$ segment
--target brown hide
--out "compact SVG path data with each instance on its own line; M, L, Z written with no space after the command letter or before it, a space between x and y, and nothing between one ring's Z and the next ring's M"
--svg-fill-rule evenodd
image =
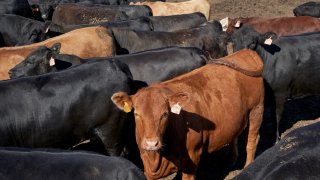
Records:
M312 17L308 16L299 16L297 17L290 17L268 18L254 17L246 18L242 18L228 19L229 21L228 25L227 32L232 33L236 30L235 24L239 21L241 26L245 25L249 25L251 26L257 31L261 33L272 32L276 33L279 36L284 36L300 34L304 33L320 31L320 20L317 18Z
M72 54L78 56L82 58L103 57L112 56L115 54L115 49L112 38L104 27L89 27L75 30L67 33L60 36L55 37L42 42L36 43L29 45L12 47L8 47L0 48L0 79L2 80L9 79L8 71L27 57L29 53L41 46L45 46L50 47L55 43L60 42L61 44L60 54Z
M129 96L125 93L120 92L113 95L112 99L115 104L121 109L128 112L132 106L134 109L136 125L136 139L144 165L145 175L150 179L155 179L168 176L179 169L183 172L183 179L193 179L201 156L203 152L214 152L229 144L235 145L236 139L245 128L248 127L248 133L247 154L246 166L253 161L254 156L258 140L258 133L262 121L264 92L263 81L262 77L251 77L222 65L208 64L191 72L162 83L152 85L146 88L139 90L135 95ZM244 69L255 71L263 69L263 64L256 52L246 49L220 59L231 61L238 66ZM182 108L180 114L175 114L169 111L177 102Z
M200 12L205 15L206 19L209 20L210 7L210 3L206 0L188 0L190 1L178 2L163 2L159 1L153 2L148 2L146 1L133 3L132 1L129 5L145 5L149 6L152 10L153 14L153 16L167 16L183 14L187 14L191 13Z

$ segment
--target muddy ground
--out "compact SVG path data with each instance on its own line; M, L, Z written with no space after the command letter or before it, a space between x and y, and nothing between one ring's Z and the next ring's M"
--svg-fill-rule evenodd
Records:
M225 17L248 17L257 16L270 17L293 16L292 9L298 5L309 1L307 0L210 0L211 4L210 19L214 19L219 20ZM240 171L236 171L243 167L245 159L245 147L243 137L241 137L239 143L239 157L235 165L231 167L231 154L228 148L226 148L218 152L209 155L205 155L202 160L197 175L197 179L207 179L212 180L229 179L235 176ZM308 97L303 99L291 100L287 102L280 126L280 131L282 133L289 129L292 129L306 125L320 120L311 121L320 117L320 97ZM257 151L256 156L258 156L273 145L275 141L275 129L274 114L270 105L266 104L263 123L260 132L260 140ZM296 122L298 124L293 127Z

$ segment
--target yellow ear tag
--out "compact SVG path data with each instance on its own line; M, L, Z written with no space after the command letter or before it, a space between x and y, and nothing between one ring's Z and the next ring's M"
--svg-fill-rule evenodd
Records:
M126 102L124 102L124 107L123 108L124 112L128 113L132 110L131 109L130 105Z

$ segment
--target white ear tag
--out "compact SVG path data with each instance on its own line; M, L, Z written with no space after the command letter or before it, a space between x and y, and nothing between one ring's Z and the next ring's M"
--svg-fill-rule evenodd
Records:
M234 27L239 28L240 27L240 23L241 23L239 19L234 26Z
M269 45L273 44L272 43L272 41L271 37L267 39L266 39L264 43L264 44Z
M178 103L171 106L171 112L175 114L180 114L181 108L181 107Z
M225 18L224 18L220 20L220 24L222 25L223 31L226 31L228 28L228 17L227 17Z
M51 56L51 60L50 58L49 64L50 66L54 66L55 65L55 61Z
M49 26L48 26L45 31L44 33L47 33L49 30Z

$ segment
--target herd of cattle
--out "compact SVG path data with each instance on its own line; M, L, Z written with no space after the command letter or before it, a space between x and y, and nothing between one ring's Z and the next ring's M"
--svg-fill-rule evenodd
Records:
M1 0L0 5L0 147L0 179L160 179L181 171L181 179L195 179L198 165L203 154L215 152L227 146L232 148L232 159L236 161L238 154L237 138L245 132L246 144L246 159L243 172L234 179L319 179L320 123L314 124L292 132L280 139L279 124L286 100L320 94L320 58L320 3L310 2L301 5L293 10L295 17L283 17L273 18L253 17L225 18L219 21L209 19L210 5L208 0L192 0L180 2L121 0ZM262 123L265 106L273 108L276 116L276 133L275 145L254 159L259 139L259 130ZM230 42L233 48L233 53L226 47Z

